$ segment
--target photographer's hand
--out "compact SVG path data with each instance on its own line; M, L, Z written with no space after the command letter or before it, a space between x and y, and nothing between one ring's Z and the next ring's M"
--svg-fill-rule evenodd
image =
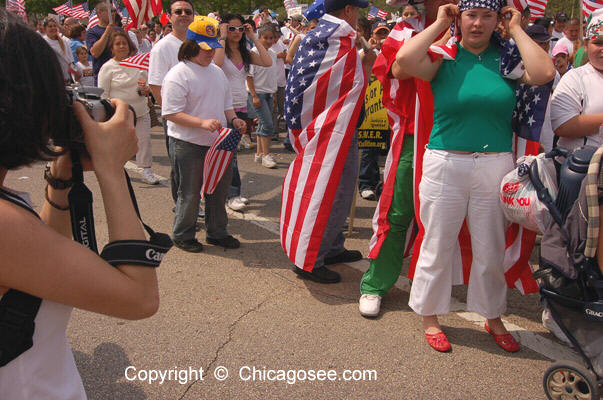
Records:
M97 175L101 174L122 175L124 165L137 151L137 140L133 120L133 116L125 102L115 99L111 101L116 108L115 115L108 122L98 123L91 118L81 104L77 103L74 104L74 111L83 128L86 146L91 158L92 166Z

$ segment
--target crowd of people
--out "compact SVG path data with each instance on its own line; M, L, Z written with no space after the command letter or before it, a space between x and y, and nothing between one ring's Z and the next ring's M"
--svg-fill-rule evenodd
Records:
M191 0L170 0L167 23L149 22L130 30L121 26L118 10L102 1L95 6L99 24L89 28L73 18L32 21L32 30L2 11L0 40L7 43L18 34L39 58L53 56L48 72L33 71L26 60L3 49L2 58L14 57L16 67L2 62L0 81L30 71L33 76L24 78L35 90L60 91L51 84L97 86L118 109L113 120L98 125L78 105L74 109L84 128L91 164L97 175L107 209L110 240L145 239L130 201L120 168L134 155L144 183L157 184L160 178L154 174L150 132L154 113L160 108L167 155L171 163L170 188L174 203L173 244L183 251L199 253L204 247L197 239L197 217L204 216L208 243L228 249L239 248L241 242L228 232L226 207L242 212L250 200L245 197L237 159L253 154L242 150L255 148L254 161L266 168L278 167L270 150L288 125L282 146L297 154L285 177L281 213L282 245L300 277L322 283L337 283L342 278L328 265L361 260L362 252L346 249L343 229L356 191L365 200L377 200L369 256L371 262L360 283L359 313L367 318L379 315L381 301L399 278L413 221L419 229L412 256L410 306L421 317L427 343L438 352L452 349L437 317L449 312L452 285L463 281L458 242L464 231L470 239L471 256L467 308L486 318L485 329L506 352L521 350L502 322L501 315L505 312L508 280L505 269L507 223L499 202L500 182L515 166L516 136L513 113L529 114L529 108L515 110L521 87L550 85L539 141L541 152L560 146L571 149L587 144L598 147L603 143L603 11L596 11L580 32L581 21L559 13L553 18L530 22L529 13L506 6L499 0L425 0L422 8L411 4L401 8L399 21L371 20L360 16L360 9L368 7L368 0L324 0L324 17L308 20L300 14L279 22L265 6L257 16L227 15L197 16ZM36 242L52 244L49 254L69 254L70 260L51 258L39 265L36 251L19 261L13 251L2 251L3 257L32 268L19 272L1 268L0 287L24 290L58 307L43 310L63 320L72 306L125 318L143 318L156 311L158 292L154 270L133 265L120 265L116 270L101 258L64 237L70 237L67 198L71 169L69 155L46 147L45 142L56 134L52 125L62 103L42 105L35 102L27 105L42 118L39 133L31 121L26 130L37 147L24 153L17 142L2 149L0 179L10 170L37 160L53 159L47 172L46 202L39 217L48 225L37 229ZM365 148L358 156L358 128L371 111L364 108L367 83L373 74L382 87L381 102L387 110L390 134L385 169L381 178L378 148ZM201 194L204 161L221 128L234 128L242 134L240 145L213 192ZM31 207L15 192L3 189L0 194L4 227L32 223ZM60 389L76 398L85 396L66 343L53 349L72 376ZM35 355L0 369L0 388L24 375L20 371L30 363L55 368ZM150 52L148 71L121 64L126 58ZM10 85L0 107L4 120L18 103L7 105L19 86ZM5 123L7 136L16 137L18 124ZM15 232L9 244L23 247L18 238L30 232ZM58 288L47 283L66 275L72 276ZM136 124L128 117L127 103L135 110ZM327 76L342 80L333 87ZM46 76L51 85L36 82ZM55 329L37 325L44 332Z

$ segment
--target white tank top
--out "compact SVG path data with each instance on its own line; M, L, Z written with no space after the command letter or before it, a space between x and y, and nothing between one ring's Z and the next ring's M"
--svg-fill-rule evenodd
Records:
M246 82L247 72L244 66L240 69L227 57L225 55L223 64L221 68L225 74L229 82L232 98L232 104L234 109L246 108L248 96L246 86Z
M72 307L49 301L43 300L35 319L35 329L33 337L33 347L0 369L0 399L21 400L41 399L48 400L79 400L86 399L86 394L79 374L65 333L72 309ZM15 192L11 194L17 194L22 198L14 200L24 200L31 206L26 194ZM5 193L12 193L5 189Z

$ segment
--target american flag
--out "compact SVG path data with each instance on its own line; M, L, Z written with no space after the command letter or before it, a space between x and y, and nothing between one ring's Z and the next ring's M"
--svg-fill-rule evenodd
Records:
M362 107L366 87L365 76L355 46L356 29L338 18L325 14L315 29L304 37L297 52L286 84L285 115L292 144L298 154L290 166L283 183L280 222L281 244L289 259L298 267L309 271L313 269L326 224L328 220L349 148Z
M150 52L146 52L148 53L143 53L124 59L120 61L120 65L139 69L148 71L149 67Z
M161 0L122 0L132 21L130 24L132 26L139 27L143 24L148 21L155 16L161 14L162 10L162 4Z
M539 18L543 18L545 15L545 11L547 4L547 0L508 0L508 5L512 6L522 11L529 6L531 17L530 15L530 20L533 21Z
M90 29L95 26L98 25L99 21L96 11L94 9L90 15L89 20L87 27L87 29Z
M6 9L24 18L25 20L26 16L26 11L25 0L7 0L6 3Z
M241 138L240 132L235 129L222 128L215 142L210 148L205 156L203 172L203 181L201 191L202 198L207 194L212 194L223 176L226 169L231 161Z
M122 26L127 27L128 27L128 25L132 23L132 19L127 15L123 16L122 16L121 20Z
M71 17L72 1L73 0L70 0L65 3L52 9L59 15L61 15Z
M82 19L89 18L90 15L88 11L88 7L87 2L82 3L76 6L71 9L71 16L77 19Z
M388 12L373 6L371 6L368 12L367 19L371 20L376 19L380 19L384 20L388 17Z
M382 102L387 109L391 132L390 147L385 164L383 189L373 218L372 225L374 234L371 239L369 258L377 259L382 244L390 230L390 225L387 217L393 197L396 174L405 134L414 134L415 119L407 116L415 116L415 104L416 94L419 89L425 92L429 84L421 80L412 80L401 81L389 78L389 69L401 45L407 40L425 28L425 16L423 15L421 20L414 18L407 19L396 25L382 45L381 52L374 65L373 72L384 88ZM415 233L412 229L407 236L406 254L411 250Z
M603 0L583 0L582 7L583 14L587 17L591 15L594 11L598 9L603 8Z
M433 123L433 94L429 83L418 79L396 80L386 76L399 47L415 33L417 28L421 29L425 25L411 24L407 20L397 25L382 46L382 52L375 63L374 72L384 84L384 104L388 109L388 113L393 129L391 150L386 162L385 181L381 198L373 219L374 236L371 240L370 258L376 259L389 230L387 219L395 182L395 172L402 147L402 134L412 129L415 136L415 172L414 185L415 215L419 230L415 239L411 263L408 274L411 279L414 275L424 233L424 228L420 220L420 200L418 194L418 189L422 175L422 161ZM503 265L508 286L517 288L523 293L532 293L538 291L538 287L531 274L529 260L537 233L522 228L514 223L507 230L506 250ZM550 85L547 90L538 88L534 90L520 86L516 111L521 112L526 110L526 104L530 104L531 113L522 115L516 114L513 123L513 127L520 127L514 138L515 154L519 156L526 154L537 154L540 129L544 120L544 112L550 93ZM468 284L472 260L471 237L465 223L461 230L453 264L453 284ZM518 79L523 73L521 59L518 49L507 42L499 42L501 50L501 74L510 79ZM430 48L431 58L442 57L447 60L455 60L457 50L455 38L444 46ZM416 94L416 102L409 101L409 105L388 106L387 99L395 99L397 104L401 99L411 100ZM531 95L541 93L541 97L523 98L524 89Z

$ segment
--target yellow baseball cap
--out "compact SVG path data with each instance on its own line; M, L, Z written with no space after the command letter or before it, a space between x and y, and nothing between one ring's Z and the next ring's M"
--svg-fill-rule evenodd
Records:
M219 44L217 37L219 30L219 22L214 18L203 16L196 16L193 22L189 25L186 36L186 39L192 40L199 44L200 47L204 50L209 50L224 47Z

